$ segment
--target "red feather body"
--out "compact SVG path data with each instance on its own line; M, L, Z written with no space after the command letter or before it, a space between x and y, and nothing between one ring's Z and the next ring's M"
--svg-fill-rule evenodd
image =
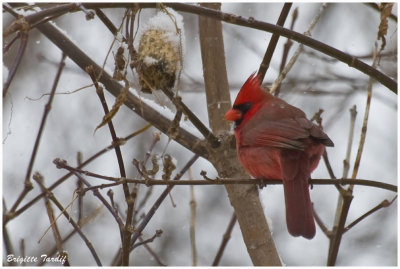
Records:
M234 106L225 116L228 120L234 120L237 124L235 131L236 143L238 158L245 169L255 178L276 179L283 179L286 209L286 218L288 230L293 236L301 236L311 239L315 234L315 226L308 186L308 180L311 173L317 166L321 156L324 152L325 145L334 146L329 138L319 127L307 120L303 111L268 93L262 91L259 85L258 77L252 75L242 87L235 101ZM241 114L237 107L245 103L250 103L251 107Z

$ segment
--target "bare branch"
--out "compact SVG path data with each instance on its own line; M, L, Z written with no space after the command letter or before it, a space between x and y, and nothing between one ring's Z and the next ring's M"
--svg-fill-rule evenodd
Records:
M280 36L276 33L273 33L261 64L259 69L258 74L260 77L260 82L261 84L264 79L265 75L268 69L273 55ZM276 24L276 25L281 26L283 26L289 13L292 3L284 3L281 13Z
M389 207L397 198L397 194L391 201L386 200L386 199L384 200L376 206L361 216L351 223L345 228L344 232L346 232L349 230L364 219L380 209L383 208Z
M105 153L109 152L109 150L113 149L115 146L124 144L125 142L139 134L140 134L152 126L149 124L136 131L124 138L120 139L118 143L116 144L113 143L105 148L96 153L90 157L80 165L79 164L78 168L81 168L85 166L93 161ZM18 216L26 210L33 204L37 202L39 199L43 197L43 194L40 194L34 198L29 202L28 202L23 206L21 208L14 212L7 212L7 214L4 214L3 223L7 223L10 220ZM54 189L61 184L73 174L74 173L70 172L56 181L55 183L48 187L49 192L50 191Z
M63 265L69 266L68 256L66 254L62 246L62 239L56 222L58 218L54 218L54 214L53 209L49 200L47 190L44 185L43 178L43 176L37 172L33 175L33 179L40 185L41 190L45 195L44 194L45 205L49 219L50 225L53 232L54 237L57 249L59 254L66 257L66 261Z
M131 251L136 241L139 237L144 229L147 225L156 212L159 207L166 197L169 194L173 187L173 185L168 185L153 205L149 211L146 215L142 220L140 224L136 227L132 236L130 246L131 244ZM173 180L174 181L178 181L183 175L194 163L199 157L199 155L195 154L186 164L181 170L180 172L176 174ZM112 263L114 265L120 265L121 263L121 253L120 251L118 255L117 255ZM168 182L170 181L165 181Z
M212 266L218 266L219 263L224 251L227 244L231 236L232 231L237 220L236 215L237 214L233 213L230 221L227 227L226 231L223 236L222 241L219 248L217 253L212 264Z
M195 226L196 222L196 206L197 206L195 197L194 192L194 188L192 184L190 187L190 200L189 204L190 208L190 239L192 258L192 266L197 266L197 253L196 242L195 238L196 232ZM189 180L193 180L191 169L188 170Z
M370 78L367 89L367 97L366 104L361 132L360 140L358 149L353 169L352 176L350 177L355 178L357 175L363 150L366 137L368 120L369 116L370 107L372 96L372 86L373 80L374 79ZM375 53L374 60L372 65L373 67L377 66L379 57L378 58L378 53L376 50L377 48L375 47Z
M233 24L278 34L280 35L294 40L339 60L344 63L374 78L392 91L397 94L397 82L374 68L352 56L339 50L329 46L321 42L301 34L279 26L272 24L238 16L199 6L181 3L164 3L165 6L171 7L178 11L182 11L209 17L218 20ZM138 4L124 3L86 3L83 5L87 8L130 8L134 5L143 8L153 8L157 5L153 3L142 3ZM71 9L66 8L67 11L63 11L64 13L70 11Z
M344 158L343 162L343 166L344 165L342 178L346 178L348 175L350 159L352 145L353 143L354 131L355 121L357 113L357 109L355 104L349 111L350 111L350 124L348 141L345 160Z
M123 88L117 81L113 80L111 76L105 72L63 34L50 24L46 23L37 27L44 34L56 45L62 50L78 65L84 70L88 66L92 65L94 70L95 74L102 74L98 81L104 84L108 91L115 96L118 96ZM170 127L171 121L159 112L147 104L137 96L129 92L128 91L126 98L125 105L131 109L141 117L151 123L162 132L167 133L168 128ZM178 143L203 157L207 158L208 153L204 145L204 142L183 128L179 128L177 134L173 139Z
M327 265L332 266L335 264L337 257L342 237L345 230L345 224L352 200L353 196L352 194L354 185L350 185L348 190L340 192L341 196L339 199L343 199L343 203L339 202L336 213L333 231L333 235L330 241L330 245L328 258ZM361 133L359 145L353 170L352 176L353 180L357 175L358 170L362 154L366 135L370 104L372 96L372 83L373 79L372 76L369 80L367 92L367 98L362 129L361 128ZM377 46L375 43L375 53L373 62L372 66L375 68L378 62L378 57Z
M57 86L63 69L65 65L65 60L66 56L63 52L62 57L61 62L60 62L56 76L54 80L49 99L45 106L40 125L33 149L31 155L30 159L26 173L24 183L24 188L23 190L10 210L10 213L13 214L19 205L26 195L33 187L30 179L33 167L38 150L40 144L40 140L42 135L47 118L51 109L51 106Z
M223 21L227 23L233 24L278 34L296 41L332 57L374 78L392 91L397 94L397 82L374 68L350 55L307 36L276 25L239 16L195 5L179 3L164 3L164 5L174 8L176 10L200 15ZM89 8L106 8L131 7L133 4L125 3L88 3L84 4ZM149 3L141 3L138 5L142 8L146 8L155 7L155 4Z
M141 245L142 245L153 242L155 238L160 237L162 233L162 230L157 230L155 234L150 238L146 240L141 240L141 242L134 244L131 249L132 249L132 250Z
M279 72L280 73L282 72L286 64L290 49L291 48L293 44L292 40L288 39L287 40L284 46L283 51ZM292 20L290 28L290 30L293 30L294 24L298 16L298 7L296 7L292 14ZM281 85L278 85L278 86L275 91L275 96L278 96L280 92Z
M65 208L64 208L50 191L44 186L42 186L47 194L49 198L59 209L73 227L78 233L81 237L89 249L95 261L98 266L102 266L101 262L92 244L83 233L78 225L67 212Z
M299 56L303 50L304 45L300 44L294 54L291 58L288 63L283 69L280 73L278 77L274 82L271 88L270 92L275 95L276 90L277 90L281 83L293 66ZM304 35L309 36L311 36L311 32L322 15L327 5L325 2L324 4L322 4L319 11L315 16L311 22L308 28L304 34Z

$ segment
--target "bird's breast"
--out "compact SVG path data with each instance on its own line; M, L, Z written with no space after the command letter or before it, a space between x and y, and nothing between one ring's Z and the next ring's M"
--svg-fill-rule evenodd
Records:
M279 149L264 147L247 147L239 146L237 149L238 159L249 174L256 178L275 179L282 179L280 156Z

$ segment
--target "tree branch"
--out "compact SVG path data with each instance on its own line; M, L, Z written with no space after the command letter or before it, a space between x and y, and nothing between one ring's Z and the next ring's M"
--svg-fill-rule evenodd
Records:
M307 36L276 25L260 21L254 20L254 18L246 18L195 5L180 3L164 3L165 6L168 6L176 10L200 15L223 21L228 23L242 26L278 34L305 45L332 57L372 77L397 94L397 82L393 79L384 74L378 70L350 55L339 50ZM156 3L134 3L85 3L84 6L89 9L102 8L132 8L132 6L143 8L156 8ZM65 7L62 12L67 12L73 9L72 7ZM26 16L26 18L29 21L28 17L33 15Z
M267 180L263 179L241 178L224 178L196 180L190 180L168 181L160 179L153 179L145 176L145 179L132 179L112 177L101 175L69 166L65 160L57 159L53 161L59 169L66 169L72 173L77 173L88 176L114 182L110 184L104 184L92 187L99 188L112 187L126 182L131 183L142 184L147 186L162 185L221 185L244 184L267 185L277 185L282 184L282 181L278 179L269 179ZM312 185L358 185L374 187L396 192L398 188L394 185L382 182L363 179L343 178L341 179L309 179L309 183ZM91 190L87 188L83 191ZM141 174L142 171L138 170Z
M231 147L230 140L226 135L229 130L229 124L223 120L223 115L231 106L225 61L221 22L209 18L199 17L199 23L200 43L203 66L203 70L210 127L217 136L225 135L225 144L216 149L214 153L210 155L210 160L217 170L220 176L227 177L242 177L246 175L245 171L241 167L237 159L235 150ZM234 208L240 227L246 247L254 266L282 265L264 215L264 211L259 198L257 188L253 185L237 186L239 185L225 185L231 203ZM203 3L202 5L216 9L215 13L220 11L220 4L211 3L207 4Z
M265 75L268 69L273 55L280 36L279 34L275 33L273 33L269 43L263 59L259 69L258 74L260 77L260 82L261 84L264 79ZM281 11L281 13L276 24L276 25L281 26L283 26L289 13L292 3L284 3L284 5Z
M105 88L113 95L117 97L124 88L108 74L103 70L71 41L53 26L49 22L36 27L57 46L81 68L84 70L88 66L92 65L96 76L102 74L98 81L104 84ZM128 91L124 104L131 109L141 117L151 123L155 127L164 133L167 133L172 121L167 118L135 95ZM204 145L204 141L182 128L178 128L176 136L174 136L174 140L195 153L198 154L202 157L207 158L208 153Z
M232 231L237 221L237 218L235 213L233 213L230 221L227 227L226 231L223 236L222 241L219 248L217 253L212 264L212 266L218 266L219 263L226 246L231 236Z

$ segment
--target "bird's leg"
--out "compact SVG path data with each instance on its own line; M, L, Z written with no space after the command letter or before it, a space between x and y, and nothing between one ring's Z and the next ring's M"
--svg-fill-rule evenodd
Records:
M267 187L267 179L265 177L261 177L256 179L258 182L258 186L260 190L264 188L265 187Z

